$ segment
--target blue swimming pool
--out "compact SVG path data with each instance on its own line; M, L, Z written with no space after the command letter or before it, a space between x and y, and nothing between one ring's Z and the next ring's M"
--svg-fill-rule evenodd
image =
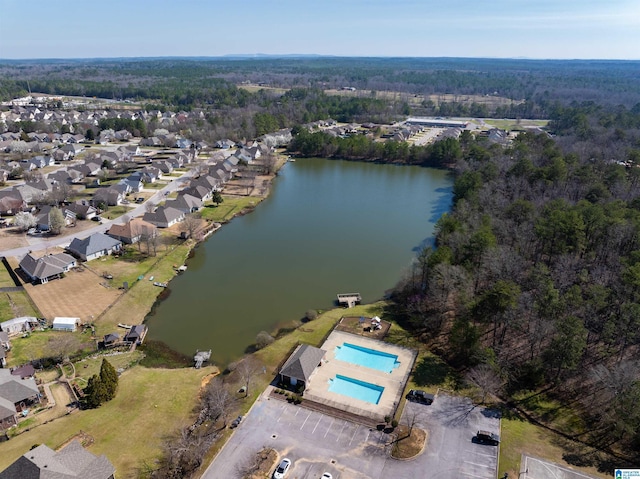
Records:
M341 346L337 346L335 352L335 359L388 373L392 373L393 369L399 366L398 356L391 354L368 348L344 342Z
M336 375L335 378L330 379L329 391L377 405L384 390L384 387L340 375Z

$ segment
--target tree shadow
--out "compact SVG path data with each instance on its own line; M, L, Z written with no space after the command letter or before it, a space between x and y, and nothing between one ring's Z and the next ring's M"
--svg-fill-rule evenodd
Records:
M413 377L415 383L420 386L433 386L443 384L449 376L450 371L447 365L437 358L433 357L424 357L416 365Z

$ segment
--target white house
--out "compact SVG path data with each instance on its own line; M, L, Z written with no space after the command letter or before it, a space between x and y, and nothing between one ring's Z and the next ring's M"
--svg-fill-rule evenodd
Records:
M68 331L72 332L76 331L77 326L80 325L80 318L68 317L56 317L53 321L52 329L62 331Z

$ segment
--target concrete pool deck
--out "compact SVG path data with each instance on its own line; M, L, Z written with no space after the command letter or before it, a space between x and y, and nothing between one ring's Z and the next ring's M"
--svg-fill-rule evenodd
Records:
M326 353L321 366L317 367L312 375L304 393L304 397L313 401L379 421L383 421L385 416L392 415L400 401L407 379L415 361L416 351L380 341L340 331L333 331L321 347ZM335 351L337 346L342 346L344 342L386 353L397 355L399 364L390 374L362 366L335 359ZM354 398L328 391L330 382L337 374L385 387L377 405Z

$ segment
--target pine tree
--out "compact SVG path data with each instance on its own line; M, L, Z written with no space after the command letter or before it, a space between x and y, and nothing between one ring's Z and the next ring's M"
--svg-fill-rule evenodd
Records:
M104 400L106 393L104 385L100 379L98 375L94 375L89 379L87 387L84 389L85 395L84 399L86 407L91 408L96 408L100 406Z
M109 401L115 397L118 385L118 376L116 371L112 365L104 358L101 365L100 374L100 380L104 387L104 395L105 393L104 401Z

